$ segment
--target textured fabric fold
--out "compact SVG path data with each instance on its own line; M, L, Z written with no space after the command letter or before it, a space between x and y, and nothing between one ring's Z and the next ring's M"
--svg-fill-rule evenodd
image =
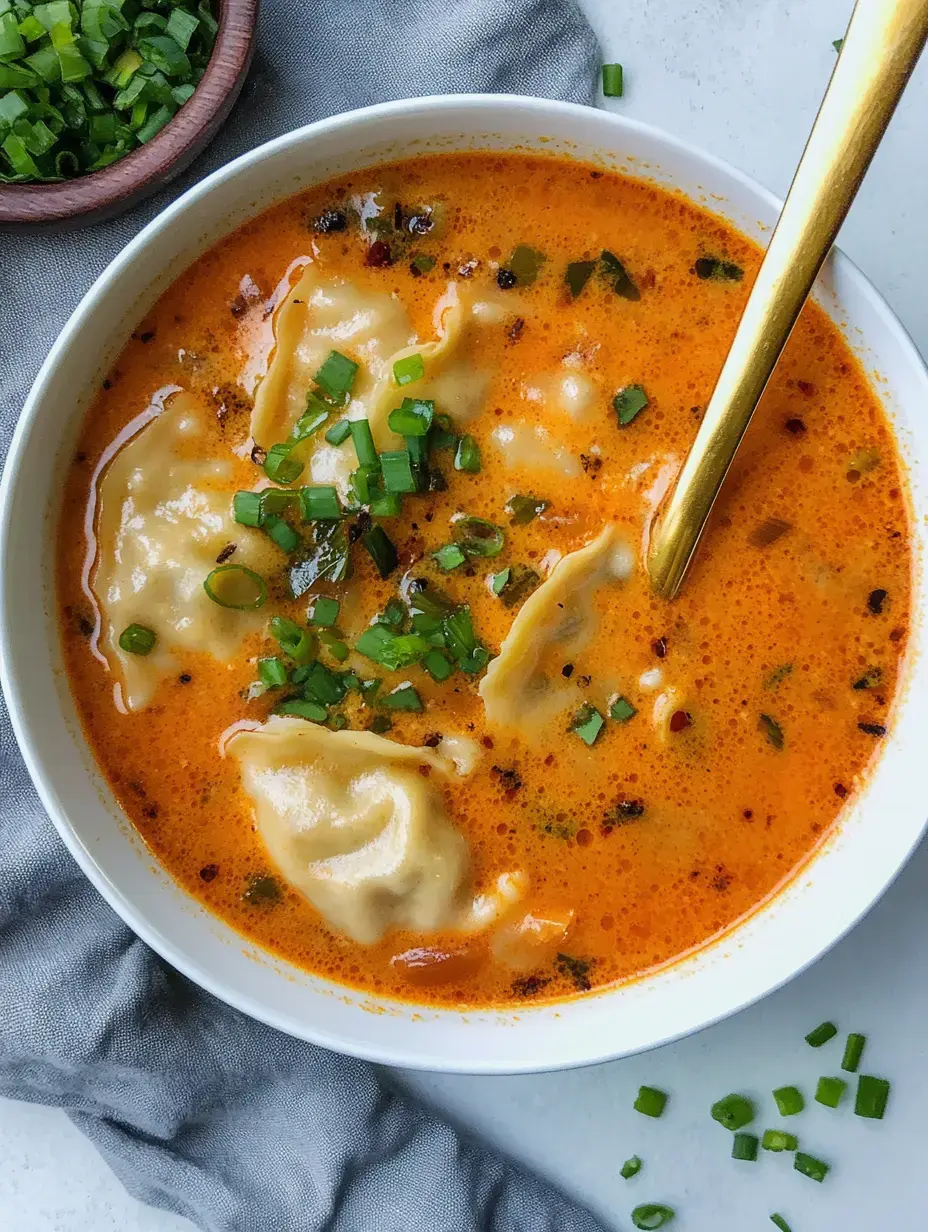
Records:
M126 928L83 877L41 810L2 709L0 726L0 1094L62 1107L97 1146L133 1195L220 1232L530 1232L593 1232L602 1225L547 1186L383 1084L373 1067L290 1039L217 1002L167 966ZM29 385L66 318L95 277L143 224L190 183L256 144L313 119L385 99L449 92L486 91L533 93L591 103L598 58L594 37L572 0L264 0L255 65L234 115L212 147L171 190L113 222L62 235L0 235L0 447L4 454Z

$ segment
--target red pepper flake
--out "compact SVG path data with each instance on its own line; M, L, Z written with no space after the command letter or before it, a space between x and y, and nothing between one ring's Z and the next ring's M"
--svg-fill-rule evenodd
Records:
M218 554L216 558L216 564L224 564L234 553L237 549L237 545L233 543L229 543L224 546Z
M663 636L651 642L651 648L658 659L665 659L667 651L667 640L666 636Z
M785 430L795 436L799 436L804 435L807 430L804 422L799 418L789 418L784 425Z
M905 636L905 629L898 627L892 630L889 636L891 641L896 642L900 641Z
M871 591L868 597L867 604L869 610L872 614L879 615L883 613L883 606L888 596L887 590L880 588Z
M886 735L887 729L884 725L870 722L863 721L858 723L858 728L863 732L874 737L882 737Z
M423 743L426 747L435 748L441 743L443 738L441 734L436 732L426 734Z
M838 782L834 784L834 791L837 796L842 799L846 797L848 793L847 788L842 783Z
M202 867L199 871L199 875L202 880L207 883L212 881L218 876L219 870L219 865L212 863Z
M551 982L550 978L533 974L526 977L521 977L514 980L511 986L513 994L525 998L534 996Z
M510 341L515 342L519 341L524 331L525 325L525 320L518 316L507 329L507 335Z
M813 383L803 380L797 380L796 384L800 392L807 396L813 396L816 392L816 388Z
M267 458L267 451L261 446L257 444L252 448L250 456L253 463L258 466L263 466Z
M392 257L390 247L385 241L377 240L370 245L366 257L366 265L377 268L386 267L392 264Z
M674 712L670 719L669 728L672 733L679 733L693 724L692 716L687 712L683 710L679 710Z

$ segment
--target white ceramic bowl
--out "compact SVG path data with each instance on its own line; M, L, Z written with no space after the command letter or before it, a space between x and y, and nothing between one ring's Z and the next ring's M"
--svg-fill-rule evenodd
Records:
M924 572L917 564L907 683L875 773L839 828L810 863L775 899L707 948L645 979L556 1006L467 1013L427 1009L353 993L272 958L208 914L162 871L119 811L82 738L63 673L54 613L52 547L61 479L91 394L133 327L158 295L205 247L270 203L334 174L416 153L462 149L533 150L571 155L647 177L705 203L750 235L763 239L778 214L778 202L744 175L668 135L608 113L542 100L489 96L449 97L386 104L314 124L258 148L205 179L159 216L132 241L85 295L42 367L17 428L0 491L0 617L3 684L20 747L47 810L82 869L126 922L171 964L221 998L280 1029L339 1051L409 1067L478 1072L530 1071L580 1065L646 1049L705 1026L766 994L811 963L855 923L891 882L922 834L925 810L928 667L922 651L927 609ZM816 292L874 378L896 430L910 472L917 556L928 538L928 376L910 340L878 294L845 256L831 257Z

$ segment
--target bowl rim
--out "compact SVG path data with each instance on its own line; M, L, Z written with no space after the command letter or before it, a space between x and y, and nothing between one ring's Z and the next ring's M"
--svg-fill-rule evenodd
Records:
M36 377L14 432L0 486L0 629L0 676L17 742L46 811L80 867L114 910L154 951L204 989L243 1012L282 1031L333 1050L380 1063L445 1072L480 1073L536 1072L601 1063L635 1051L646 1051L702 1030L757 1002L808 968L851 930L894 882L924 833L924 822L889 873L880 873L883 882L854 904L824 943L816 939L797 965L791 963L785 974L773 974L760 991L736 993L711 1015L700 1011L697 1022L658 1034L641 1048L611 1047L604 1037L597 1048L555 1062L527 1057L515 1064L476 1054L438 1059L418 1055L414 1046L403 1048L377 1043L359 1045L342 1039L323 1028L269 1009L253 994L230 986L194 957L165 938L140 905L131 900L98 865L69 820L66 809L32 744L25 683L17 667L10 638L8 568L10 532L17 462L24 449L59 355L71 345L85 318L108 293L110 279L130 265L141 250L181 214L244 169L325 133L336 133L366 119L414 116L418 110L466 108L480 114L503 108L527 108L555 118L599 111L578 104L520 96L484 94L405 99L361 108L303 126L252 149L214 172L176 199L133 238L89 288L63 328ZM618 130L628 130L726 176L778 211L782 204L777 197L725 161L653 125L609 113ZM873 285L846 255L835 249L834 259L864 294L875 314L888 326L911 365L928 387L928 370L908 332ZM576 998L554 1005L555 1010L587 999ZM614 989L605 988L598 995L607 998ZM798 881L799 869L784 889Z
M132 204L145 195L157 190L182 171L215 135L231 108L243 84L253 53L259 0L221 0L216 39L206 69L192 96L151 140L103 169L71 179L53 183L0 185L0 227L65 223L71 220L94 221Z

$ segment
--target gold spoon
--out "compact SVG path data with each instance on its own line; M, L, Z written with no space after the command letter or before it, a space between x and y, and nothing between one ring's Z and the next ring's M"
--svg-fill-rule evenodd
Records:
M654 590L668 600L679 591L716 498L761 395L864 176L928 37L928 0L857 0L837 63L731 347L694 442L652 534L647 567Z

